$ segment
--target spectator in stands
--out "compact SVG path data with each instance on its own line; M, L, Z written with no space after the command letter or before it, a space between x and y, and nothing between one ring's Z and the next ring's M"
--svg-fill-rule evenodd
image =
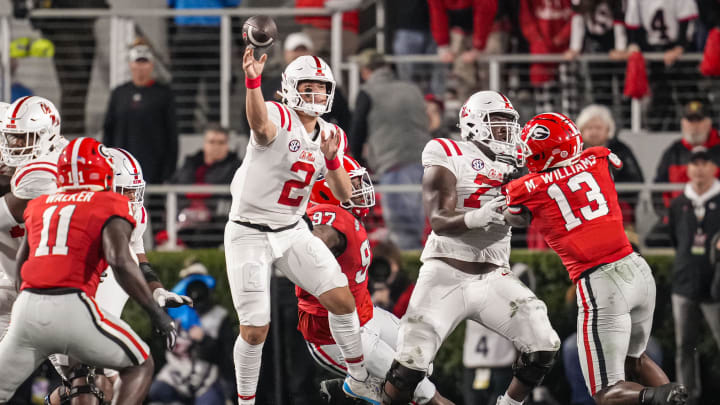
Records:
M393 30L392 45L392 53L399 56L406 55L431 54L437 53L437 46L430 31L430 20L428 6L428 0L396 0L391 7L386 8L388 27ZM396 68L399 79L419 83L425 92L440 94L444 93L444 83L445 67L437 64L405 63L397 63Z
M428 116L430 136L433 138L442 138L449 137L449 132L444 113L444 105L443 101L432 94L428 94L425 96L426 106L426 111Z
M321 8L325 7L345 10L342 20L343 24L342 37L342 58L345 60L351 55L355 54L358 47L359 12L355 8L360 5L360 1L338 0L295 0L295 4L296 8ZM298 16L294 19L303 26L303 32L307 34L315 45L315 55L320 57L326 60L330 60L331 42L331 36L330 32L331 24L331 18L328 16Z
M713 125L711 109L709 103L701 98L689 102L685 107L683 116L681 120L682 138L671 144L664 152L658 165L654 179L654 183L686 183L689 179L687 172L687 166L690 161L691 151L694 147L703 146L707 148L710 156L716 163L720 164L720 135ZM648 246L665 246L669 243L667 225L667 209L674 198L682 193L676 190L676 192L654 193L653 198L654 206L657 214L661 219L648 236L646 242Z
M684 53L692 49L692 44L688 36L690 23L698 17L696 1L682 1L668 0L656 1L628 0L625 16L625 23L628 30L628 39L632 49L639 49L645 52L664 52L664 60L649 62L649 80L652 96L649 110L650 118L647 126L653 131L677 130L676 106L685 104L692 97L696 97L698 92L696 83L700 80L696 62L679 62L678 58ZM678 101L673 100L673 89L677 93Z
M531 54L563 53L568 49L571 30L571 18L572 12L570 0L547 1L543 0L521 0L519 20L522 31L529 44ZM533 63L530 67L530 80L535 90L536 108L538 112L555 110L559 107L555 102L559 93L557 87L557 64L551 63Z
M702 51L705 47L707 36L710 30L714 28L720 28L720 0L696 0L699 17L695 26L696 30L696 44L697 50Z
M477 59L479 55L486 47L488 37L491 31L498 6L498 0L428 0L430 15L430 25L433 36L438 47L438 54L444 63L453 63L453 73L464 81L463 87L469 96L478 85ZM466 98L464 93L461 98Z
M356 157L363 157L363 147L367 144L367 166L383 185L412 184L421 184L423 171L420 161L422 150L426 142L431 139L428 129L428 119L422 94L417 86L397 79L383 57L372 48L358 55L361 77L365 82L358 95L351 132L349 138L351 154ZM425 220L420 193L385 193L383 197L383 216L389 231L391 240L402 249L420 249L422 245L421 241Z
M59 107L63 118L62 126L64 135L86 135L85 120L85 108L95 53L95 36L94 27L96 18L31 18L31 23L34 28L41 31L43 36L53 42L55 49L55 54L53 59L60 89L60 103ZM83 9L103 9L108 8L107 0L55 0L51 1L33 1L37 8L66 9L78 8ZM27 6L30 2L23 0L12 0L15 18L26 18L29 10Z
M602 105L595 104L585 107L578 116L576 123L582 135L585 148L600 146L607 147L620 158L623 163L623 167L614 173L614 179L616 183L626 182L631 183L643 183L644 181L640 166L630 148L617 138L615 122L609 108ZM619 197L626 225L632 225L634 208L638 201L638 192L620 192Z
M611 59L619 60L624 58L627 45L627 38L623 22L624 16L622 5L622 0L572 0L573 12L571 27L570 47L565 53L567 60L573 60L579 53L607 53ZM609 62L591 62L587 64L592 86L592 96L594 102L612 107L614 98L613 83L613 78L617 78L618 83L622 83L623 64Z
M700 313L704 317L720 350L720 302L712 299L710 289L714 274L714 269L710 262L709 255L713 248L711 244L712 237L720 230L720 182L715 177L718 170L718 165L705 147L700 146L693 149L687 169L689 180L682 194L673 201L670 207L669 223L673 244L676 249L672 286L672 298L676 343L676 368L679 382L687 386L690 396L690 405L697 405L700 397L700 376L695 374L698 368L696 364L696 352L699 341L699 331Z
M415 285L410 279L407 273L403 268L403 260L402 253L398 246L389 241L377 243L372 249L373 255L372 262L368 270L369 278L368 286L371 293L373 304L393 313L397 318L402 318L406 311L408 306L410 297Z
M230 130L212 122L205 128L202 150L186 157L184 163L172 177L169 183L178 184L230 184L236 170L242 164L236 152L230 150ZM179 236L188 247L214 247L219 245L222 226L225 222L230 208L230 199L206 194L186 194L187 200L181 203ZM212 239L206 234L214 232L219 238Z
M218 122L220 117L220 16L176 16L170 26L169 45L171 60L172 86L176 95L178 125L180 134L196 134L194 121L200 82L204 83L208 109L206 116L208 122ZM176 9L218 9L238 7L240 0L167 0L168 7Z
M223 386L231 387L234 394L234 376L232 360L232 353L235 335L227 310L214 302L213 293L216 283L215 279L209 275L205 266L201 263L194 263L181 271L181 280L172 290L193 298L193 307L172 308L167 312L178 322L179 332L175 348L171 351L166 351L167 362L159 372L152 384L148 397L150 403L175 403L179 402L200 405L209 405L224 404L226 399Z
M148 46L138 39L129 52L131 77L130 81L117 87L112 91L107 109L103 127L104 131L103 144L126 149L141 163L145 180L149 184L160 184L169 180L176 168L178 149L178 137L175 116L175 106L173 96L169 86L156 82L153 78L153 56Z

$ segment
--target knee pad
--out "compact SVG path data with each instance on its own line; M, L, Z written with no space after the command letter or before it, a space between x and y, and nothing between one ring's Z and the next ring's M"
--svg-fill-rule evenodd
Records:
M533 387L540 385L554 364L557 357L558 351L536 351L538 352L523 353L517 358L512 367L514 376L523 383L528 386Z
M95 404L100 405L110 405L112 400L113 392L113 386L109 379L103 375L102 369L98 369L85 365L78 365L68 372L68 377L59 388L59 396L61 405ZM48 398L45 403L51 403Z
M387 374L386 378L386 382L383 386L383 405L407 405L412 399L416 388L419 383L425 376L425 372L407 368L395 360L392 364L390 369ZM398 393L393 397L387 393L386 384L390 383Z

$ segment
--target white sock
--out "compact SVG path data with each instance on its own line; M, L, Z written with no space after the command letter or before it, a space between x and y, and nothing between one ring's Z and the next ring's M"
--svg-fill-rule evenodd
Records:
M258 381L261 362L262 350L265 342L256 345L252 345L243 340L241 335L238 335L234 347L234 358L238 396L240 405L255 405L255 395Z
M344 358L349 374L354 378L360 381L365 381L368 376L364 363L361 338L360 333L360 324L356 309L352 313L341 315L332 314L329 311L328 316L330 331ZM347 359L360 359L352 362Z
M509 396L507 392L501 397L501 399L497 405L523 405L521 404L525 401L517 401L513 399Z

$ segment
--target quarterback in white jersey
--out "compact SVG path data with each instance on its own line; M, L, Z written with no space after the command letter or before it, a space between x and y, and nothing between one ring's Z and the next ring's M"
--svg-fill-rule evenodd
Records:
M375 386L367 382L369 375L364 365L359 320L348 282L333 255L321 240L312 234L307 223L303 220L312 186L319 177L323 176L335 197L342 202L351 199L352 189L350 179L342 164L344 134L337 126L326 123L319 116L330 111L335 90L335 82L329 66L319 57L302 55L287 66L282 77L282 103L265 102L260 88L261 76L268 55L255 59L252 47L247 47L243 57L243 68L246 75L246 109L251 135L246 155L231 184L232 205L224 237L228 278L240 325L240 333L233 348L239 401L241 405L254 404L263 346L270 323L270 298L269 283L273 268L281 271L295 284L316 297L327 310L331 332L347 363L349 394L379 405L379 394Z
M515 170L516 144L519 138L518 114L504 95L494 91L481 91L471 96L462 107L459 116L462 142L441 138L428 141L422 156L425 172L423 178L423 201L433 230L420 257L423 264L405 316L401 319L397 355L384 384L383 405L407 404L417 384L425 375L441 344L462 320L471 319L509 339L521 353L514 365L514 378L507 391L497 402L503 405L516 405L522 402L534 387L539 384L553 365L561 341L550 324L545 304L513 274L509 267L510 229L499 210L504 201L500 188L506 178Z

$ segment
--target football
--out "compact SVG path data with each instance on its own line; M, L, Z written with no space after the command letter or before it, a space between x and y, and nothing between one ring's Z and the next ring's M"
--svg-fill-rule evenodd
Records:
M266 48L272 45L278 34L277 26L275 22L271 17L264 15L257 15L247 19L243 25L242 30L242 37L246 46L250 46L259 49Z

